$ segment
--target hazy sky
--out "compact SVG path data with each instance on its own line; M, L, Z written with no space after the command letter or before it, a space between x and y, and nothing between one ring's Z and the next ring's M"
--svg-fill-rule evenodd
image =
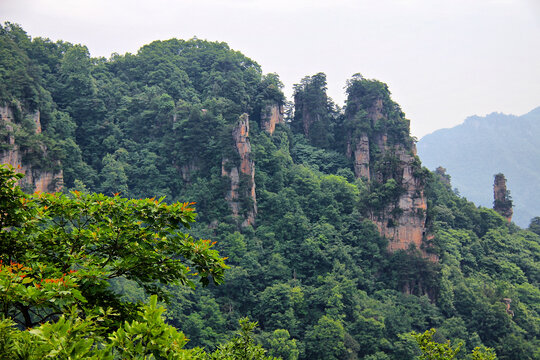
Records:
M292 85L305 76L324 71L327 75L329 94L341 106L345 98L343 87L347 79L359 72L368 78L376 78L388 84L395 100L401 105L411 122L412 134L419 137L440 128L454 126L473 114L482 115L496 111L521 115L540 105L540 0L152 0L0 0L0 20L18 23L31 35L87 45L92 55L109 57L111 53L136 52L139 47L157 39L196 37L214 41L223 41L258 62L265 72L277 72L285 84L287 95L291 94Z

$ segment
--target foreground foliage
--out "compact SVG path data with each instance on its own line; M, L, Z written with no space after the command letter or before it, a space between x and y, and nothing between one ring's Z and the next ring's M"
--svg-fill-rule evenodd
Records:
M55 322L49 322L28 331L17 330L14 322L9 319L0 320L0 359L16 359L35 360L47 358L76 360L77 359L94 359L98 360L117 359L165 359L236 360L241 359L264 360L273 360L274 358L265 355L266 351L261 346L254 343L252 332L257 324L244 319L240 323L241 329L235 337L223 344L213 353L207 353L200 348L184 349L188 340L182 332L164 322L162 315L165 309L157 305L157 296L154 295L137 315L137 319L121 324L119 328L109 333L102 324L106 321L106 314L83 317L73 308L71 312L60 316Z
M211 279L217 283L222 282L226 265L209 240L196 240L189 235L179 232L180 227L188 228L195 218L194 209L187 203L168 205L160 199L128 200L117 196L112 198L99 194L84 194L75 191L68 195L58 193L26 195L17 187L13 187L16 176L10 168L0 167L0 185L3 189L2 204L6 211L2 218L2 230L0 248L2 291L0 296L2 315L12 319L26 328L30 328L50 318L60 314L70 305L111 308L118 312L120 321L126 318L133 309L132 304L123 302L111 289L109 281L118 278L135 281L149 294L159 295L163 298L167 295L158 284L177 284L194 286L192 279L197 278L204 284L208 284Z
M223 345L213 354L207 354L201 349L183 349L189 339L174 327L166 324L162 315L165 309L157 305L158 295L152 295L147 305L123 301L110 287L110 280L117 278L136 281L150 294L167 295L156 283L169 284L194 285L192 278L197 276L203 284L222 282L225 265L210 241L194 239L189 235L178 232L179 226L188 227L194 220L194 210L187 203L168 205L154 199L134 200L74 192L69 196L58 194L44 194L26 195L15 185L15 181L22 177L3 165L0 169L0 199L2 206L2 220L0 263L0 359L41 359L45 358L68 359L240 359L266 359L265 350L254 344L251 334L256 324L245 319L241 323L242 329L238 337Z
M434 329L430 329L422 334L418 334L414 332L411 334L418 344L422 353L419 359L422 360L450 360L455 359L460 351L463 344L461 342L454 347L452 347L449 340L444 343L438 343L433 340L433 336L437 331ZM497 358L493 350L493 349L482 347L476 347L471 353L469 358L473 360L496 360Z

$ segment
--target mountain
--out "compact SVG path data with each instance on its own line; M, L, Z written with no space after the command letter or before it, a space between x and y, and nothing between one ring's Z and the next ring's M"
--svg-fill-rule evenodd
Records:
M513 221L523 227L528 226L532 218L540 214L540 106L525 115L519 116L493 113L484 117L472 116L466 119L464 123L449 129L442 129L425 136L417 143L418 151L424 165L431 169L441 166L445 168L451 177L452 186L458 189L459 193L475 203L491 208L493 204L493 183L495 174L503 173L507 179L507 185L513 199L514 209Z
M193 236L206 239L228 260L224 284L197 288L152 286L149 291L169 291L167 322L185 333L190 340L187 346L214 349L231 336L239 320L246 316L260 324L256 339L271 355L291 359L347 359L414 360L420 353L410 333L436 328L438 341L462 342L467 352L484 345L495 349L499 359L538 359L540 299L540 236L510 223L494 210L480 207L453 193L445 176L423 168L409 130L409 121L383 82L355 74L346 83L347 101L342 109L327 95L324 72L304 77L295 87L293 102L287 103L278 74L265 74L257 63L224 43L176 39L151 42L134 54L114 55L108 59L91 57L86 46L29 37L18 25L6 24L0 28L0 106L5 114L0 121L1 158L19 160L25 173L47 174L49 192L63 182L62 191L72 197L82 192L96 192L133 198L164 198L166 202L196 202L197 221L189 230ZM148 294L127 274L109 287L129 302L148 300ZM45 188L42 181L21 182L27 192ZM458 359L468 359L464 351Z

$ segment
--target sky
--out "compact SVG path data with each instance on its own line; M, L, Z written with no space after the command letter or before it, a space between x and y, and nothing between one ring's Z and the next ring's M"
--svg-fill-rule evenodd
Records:
M42 37L87 45L92 56L108 57L113 53L136 53L141 46L155 40L199 38L227 42L232 49L240 51L261 65L265 73L275 72L280 76L288 96L292 95L292 86L305 76L323 72L327 75L329 94L339 106L345 102L345 82L355 73L387 83L394 99L401 107L411 121L411 133L419 138L438 129L456 126L469 116L499 112L520 115L540 106L540 0L152 0L0 0L0 21L19 23L31 37Z

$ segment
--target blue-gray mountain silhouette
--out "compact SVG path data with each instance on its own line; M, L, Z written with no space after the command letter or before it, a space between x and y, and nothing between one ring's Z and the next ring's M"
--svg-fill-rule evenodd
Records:
M423 164L432 170L439 166L446 168L452 179L452 186L458 189L461 195L479 205L493 207L493 175L501 172L506 176L508 189L510 190L514 205L514 222L525 228L534 216L540 216L540 106L525 115L519 116L493 113L484 117L472 116L466 119L464 123L449 129L441 129L423 137L417 144L418 152Z

